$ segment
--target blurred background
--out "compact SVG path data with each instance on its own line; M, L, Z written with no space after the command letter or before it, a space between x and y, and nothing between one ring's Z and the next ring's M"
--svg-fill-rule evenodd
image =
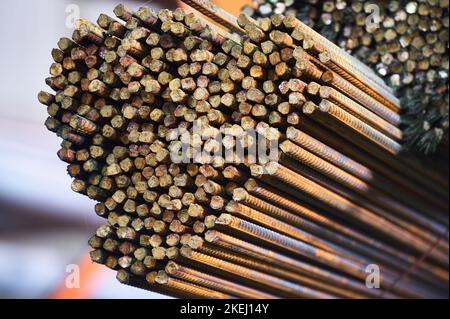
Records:
M56 155L60 142L56 135L47 131L43 124L47 116L45 107L39 104L36 96L39 91L47 89L44 80L52 61L50 53L60 36L71 36L72 30L70 24L78 10L81 17L95 21L101 12L113 16L113 8L120 2L134 9L144 5L158 9L163 7L174 8L178 5L176 0L131 1L109 0L98 1L82 0L2 0L3 16L0 20L0 36L2 43L0 53L0 67L2 74L0 89L0 298L166 298L164 296L119 284L113 271L90 262L87 241L103 221L94 214L94 202L70 189L71 179L66 173L66 164L58 159ZM241 6L251 0L232 1L228 0L213 1L236 15ZM73 278L79 278L79 285L73 282Z

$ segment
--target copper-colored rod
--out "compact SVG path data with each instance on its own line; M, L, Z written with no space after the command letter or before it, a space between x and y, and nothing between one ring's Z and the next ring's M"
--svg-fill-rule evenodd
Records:
M204 244L200 247L194 249L207 255L208 255L253 269L295 282L336 296L348 298L366 298L365 295L351 291L348 287L342 288L336 285L321 281L299 273L294 273L273 265L250 258L240 253L235 253L225 249L209 244Z
M370 246L362 245L358 242L314 224L306 220L301 220L301 224L297 223L292 224L296 224L302 228L323 238L327 239L347 248L351 248L360 254L373 258L387 265L391 265L398 269L404 269L414 262L414 258L406 255L403 258L402 253L392 249L381 243L376 242L376 247L385 252L389 252L391 256L389 257ZM243 189L238 188L234 190L233 198L250 206L258 209L273 216L280 216L280 213L273 213L276 212L280 212L285 214L283 210L277 206L271 204L251 195ZM405 262L400 262L396 259L400 254ZM273 198L271 202L275 202ZM349 258L353 258L351 254ZM368 264L367 260L365 263Z
M323 50L323 53L319 56L321 63L325 64L330 70L335 73L378 102L386 106L392 111L396 113L400 113L400 101L396 97L386 90L380 87L374 89L370 86L362 82L341 68L330 60L327 52Z
M427 194L417 192L417 190L405 189L394 184L388 179L378 174L368 167L361 164L349 157L339 152L318 140L300 130L299 130L294 127L288 127L286 131L286 137L293 142L309 151L346 171L351 174L367 182L384 190L390 194L395 195L400 200L404 200L404 204L411 203L418 207L430 207L430 205L436 205L435 200L430 198ZM427 205L423 205L423 201L424 199L428 200Z
M325 214L320 214L313 210L303 205L297 200L291 199L283 193L280 193L280 188L272 189L268 186L261 183L253 179L250 179L246 182L245 186L248 192L269 201L274 204L279 205L301 216L325 226L356 239L369 245L381 249L382 246L378 246L377 242L353 230L333 221L325 216Z
M314 247L309 244L303 242L289 237L246 221L240 218L231 215L223 214L216 220L216 224L225 225L235 224L240 222L244 223L256 231L256 230L263 231L267 234L266 240L277 247L293 252L301 256L309 258L334 268L361 279L364 278L365 267L352 261Z
M426 218L421 214L393 200L378 190L365 183L365 182L349 174L337 167L323 160L311 153L289 141L284 141L280 146L281 150L286 154L301 163L308 166L317 171L352 189L371 200L372 200L386 208L391 209L406 218L437 233L440 233L445 231L440 224L434 222Z
M401 227L400 229L407 232L412 235L415 230L418 229L422 230L422 228L410 222L406 221L393 214L388 210L386 210L368 201L363 197L353 192L352 192L328 178L305 166L300 165L289 158L283 157L279 159L279 163L299 174L325 188L339 196L343 197L360 207L371 212L384 219L389 223L393 223L394 226L397 225ZM439 253L447 254L448 248L444 242L439 248ZM432 232L427 232L429 236L435 240L436 236ZM417 240L421 240L423 244L428 245L427 241L418 238Z
M331 60L345 72L349 73L362 82L375 87L391 92L391 90L383 83L381 79L376 76L373 71L361 62L356 59L319 34L294 17L289 16L286 18L290 20L292 28L298 28L303 34L311 39L329 52ZM398 106L400 103L394 103Z
M290 225L298 225L299 222L297 217L287 212L282 211L284 217L288 217L292 221L288 224L277 220L282 216L275 216L278 218L273 218L247 206L232 201L227 204L227 212L244 219L249 220L265 227L299 240L328 252L351 260L362 265L370 264L370 262L362 257L357 255L356 254L308 233L298 228Z
M208 242L233 252L236 254L250 257L275 266L289 270L293 272L305 275L333 285L339 287L365 295L374 296L378 294L371 289L367 289L365 285L357 281L332 272L281 254L272 250L245 241L216 230L209 230L205 235L205 240ZM204 245L198 249L213 253L213 249L202 248L206 246ZM219 255L221 250L214 249ZM244 257L240 259L246 260ZM233 259L237 259L235 256Z
M294 28L292 34L298 42L303 41L303 48L309 51L313 54L319 57L320 62L332 70L336 70L335 72L350 80L355 79L355 87L359 80L354 77L349 71L343 69L333 61L333 52L332 47L324 48L324 42L321 43L313 38L315 37L308 33L302 32L302 27L298 27L297 22L294 18L287 16L284 21L285 26L288 26L290 29ZM366 80L374 79L374 83L369 83L380 93L389 96L394 100L399 101L393 96L391 88L390 90L386 85L373 71L368 73L361 72L362 76L367 76ZM337 59L345 60L343 54L337 54ZM351 70L360 71L355 65L351 65ZM358 64L359 61L353 57L348 55L352 59L354 59ZM394 108L398 107L398 105L394 104ZM362 67L366 67L363 63ZM368 83L369 81L364 82Z
M392 221L406 229L412 233L423 235L419 237L430 238L434 238L427 232L425 232L412 224L406 223L402 220L391 215L377 208L373 205L368 206L377 212L377 213L389 218ZM325 210L329 210L329 207L323 203L310 200L311 197L306 197L297 191L292 188L284 186L283 184L277 184L277 188L289 194L294 198L304 202L307 202L315 207L319 207ZM348 196L348 192L342 192L342 189L334 187L333 190L339 193L344 196ZM314 178L317 176L315 174L311 175L311 172L306 172L305 173L303 169L300 173L307 174L308 178ZM312 216L310 211L304 212L304 208L302 212L308 216ZM323 179L317 179L316 182L321 183ZM408 256L405 256L405 261L410 260ZM330 185L325 182L325 187L330 187ZM363 201L364 205L367 206L367 201ZM262 179L266 181L267 175L265 178L263 175ZM351 198L355 199L355 195L352 195ZM269 181L271 185L275 181ZM395 253L396 256L401 256L397 253ZM274 196L271 193L270 196Z
M315 68L309 67L310 71L306 71L308 75L317 81L319 81L324 73L334 73L339 75L344 79L354 85L353 89L359 89L370 97L375 99L377 103L381 103L384 105L388 105L389 109L397 113L399 101L389 92L381 88L378 88L379 91L375 91L374 89L348 73L331 61L328 52L323 49L320 45L311 41L316 54L319 54L319 59L308 53L307 51L312 51L308 49L301 54L317 68L315 72L310 72ZM298 29L294 29L292 35L296 34L295 39L300 42L305 37ZM396 101L395 103L384 97L390 95L392 99ZM317 67L324 71L320 73L320 77L316 77L319 73ZM382 106L382 110L389 113L389 110ZM306 46L306 40L302 43ZM286 21L291 18L286 17ZM296 50L297 50L302 47L297 47Z
M425 166L425 164L419 162L417 159L413 158L407 157L406 153L400 160L415 169L422 172L426 176L443 187L448 189L449 185L449 178L444 175L440 174L440 172L433 170L433 167L427 166Z
M214 43L222 44L225 39L237 39L234 35L230 34L220 27L214 25L210 23L206 20L200 16L196 15L195 16L193 12L191 17L193 22L191 25L185 24L189 27L194 27L196 30L190 30L200 33L207 29L211 32L208 35L211 41L216 42ZM161 32L161 30L154 26L158 20L158 16L156 14L152 9L143 7L137 12L133 12L133 14L146 24L153 28L157 32Z
M313 58L311 57L306 57L302 59L295 57L297 62L296 63L296 67L301 71L305 73L309 77L315 81L319 81L321 80L323 75L323 71L321 70L315 65L311 62L309 61ZM305 56L308 54L304 52Z
M215 290L243 298L258 299L275 299L277 296L266 293L226 280L220 278L185 266L176 263L172 261L167 263L165 269L166 273L176 278Z
M222 39L221 40L216 42L221 43L222 43L227 39L234 41L238 41L239 37L235 34L231 34L226 31L222 28L214 25L210 23L205 19L200 16L196 15L195 14L195 19L197 19L201 24L201 28L205 29L206 27L213 31L213 33L216 33L219 37L213 35L212 40L215 42L217 41L214 40L220 37ZM194 31L198 31L201 29L198 29Z
M146 281L145 276L137 275L130 272L132 271L125 269L119 269L116 276L119 282L136 287L147 290L152 291L163 294L180 298L191 297L201 297L188 293L183 293L178 290L170 289L172 288L163 287L155 283L156 282L152 279L156 277L156 272L148 272ZM91 259L93 256L93 261L100 263L104 263L107 259L105 254L103 260L94 259L94 254L91 253Z
M367 138L371 139L370 143L360 135L352 135L351 141L378 158L388 162L391 165L395 165L397 167L402 164L391 156L395 155L399 155L402 149L400 145L385 136L381 135L343 110L341 110L329 101L323 100L320 107L324 110L330 110L335 113L326 112L311 114L314 119L320 123L326 125L340 135L348 138L350 132L354 131L355 129L361 132L365 132ZM414 177L417 176L417 181L420 179L439 193L439 195L443 195L442 189L436 188L436 184L431 183L427 178L418 176L420 173L410 170ZM388 150L390 152L383 152L376 146L381 146L384 150ZM408 168L403 166L405 170L410 171ZM346 121L353 124L347 125Z
M279 160L284 161L287 163L293 163L297 165L303 165L309 167L315 171L333 179L343 185L361 192L365 193L372 187L358 178L348 173L336 166L324 160L289 140L285 140L279 145L282 152L279 156Z
M219 24L219 25L223 25L232 30L239 33L244 33L244 32L237 23L236 18L232 15L223 9L217 6L211 2L207 0L182 0L183 2L192 7Z
M319 66L323 65L327 68L335 72L350 82L357 87L369 94L372 91L375 96L384 104L390 107L393 111L398 112L400 108L399 100L395 97L390 88L378 77L374 74L372 70L363 71L355 65L359 63L362 68L366 68L366 66L356 59L337 47L326 39L320 36L316 39L313 38L318 34L303 25L299 25L298 20L290 16L285 16L284 24L290 29L294 29L292 35L297 41L303 41L303 46L310 51L319 56L319 60L313 58L312 61ZM353 61L349 64L345 63L345 56ZM343 67L344 63L347 67ZM356 72L359 75L355 76Z
M313 50L317 54L319 54L319 60L310 55L305 52L303 54L305 58L323 69L324 71L319 79L313 78L316 81L320 81L333 84L339 90L355 99L372 111L393 124L398 126L400 123L400 117L398 114L397 106L391 103L380 95L376 95L378 99L373 97L370 93L374 91L365 86L357 85L361 82L342 70L329 60L329 54L325 51L316 43L313 44ZM312 42L308 42L306 38L303 44L303 49L310 51L309 46ZM384 94L390 94L385 92L384 92Z
M327 84L331 86L332 85L343 93L346 94L363 105L368 109L378 115L382 118L396 126L398 126L401 124L401 120L400 115L385 107L385 106L354 86L350 83L344 79L332 72L325 72L322 76L322 81Z
M329 99L333 102L342 107L348 112L363 121L379 130L383 133L398 141L402 141L402 132L400 129L389 123L380 117L348 97L331 87L325 86L320 87L320 97L323 99Z
M210 299L234 299L235 297L231 295L224 293L219 292L215 290L210 289L188 282L170 277L165 271L159 271L154 281L161 286L195 295L201 298Z
M349 137L349 131L335 125L331 126L326 125L330 121L326 121L321 117L313 118L318 122L325 127L327 127L327 130L323 131L322 127L318 128L317 124L304 117L301 121L302 123L296 127L302 130L306 129L308 134L312 134L315 138L325 140L333 147L341 150L347 155L349 155L360 163L366 163L377 171L383 173L386 177L393 178L404 186L414 190L416 186L421 188L421 193L432 193L428 195L435 197L434 202L441 203L444 191L439 187L422 176L420 172L400 163L398 159L400 156L394 156L385 152L380 152L380 149L356 136ZM405 181L405 177L397 175L400 173L407 176L415 180ZM341 139L334 134L328 134L328 129L340 135ZM359 150L349 145L348 142L357 146L362 149ZM387 166L375 161L378 160L388 165ZM361 150L366 153L363 154Z
M152 280L150 282L144 278L135 275L126 270L122 269L117 272L116 277L119 282L133 287L137 287L146 290L151 291L170 296L177 298L187 298L185 297L195 298L195 297L199 298L201 296L196 296L189 294L183 294L178 291L171 289L167 289L167 288L157 284ZM152 275L156 277L156 272ZM148 277L152 276L149 272Z
M389 93L385 90L376 91L371 87L354 77L350 75L332 62L328 58L329 54L325 53L320 55L322 61L312 56L308 57L312 63L313 63L317 66L329 71L333 71L335 72L355 86L379 102L390 107L391 110L397 110L399 101L393 96L391 96L391 100L385 97L385 93ZM395 99L395 103L391 101Z
M331 299L333 296L309 288L263 273L226 261L200 253L187 246L183 246L180 251L183 257L196 262L200 264L233 273L239 276L276 289L292 296L310 298Z
M317 140L321 140L326 141L326 144L335 149L339 149L344 154L348 157L350 157L355 161L364 165L373 170L373 178L379 178L378 176L391 179L402 187L408 190L408 191L427 198L429 202L434 203L444 210L447 210L447 206L437 194L430 191L428 184L424 188L424 184L417 184L414 181L406 179L405 176L400 174L400 168L394 160L385 156L373 158L370 154L356 148L349 142L355 142L359 145L361 145L357 140L347 141L347 134L341 137L331 133L329 130L305 117L301 117L301 123L296 126L297 129L306 133ZM388 166L382 163L384 162L390 166ZM345 167L346 171L349 168Z
M340 127L344 127L364 138L368 141L380 147L389 153L395 155L399 154L402 149L401 145L395 141L360 120L344 110L340 108L333 103L327 100L322 100L319 106L315 106L311 101L303 107L303 112L317 120L327 124L327 126L331 127L336 130Z
M401 226L398 230L405 231L410 235L417 230L422 230L422 228L397 216L392 214L389 210L385 210L369 201L357 194L348 190L330 179L305 166L300 165L296 162L293 162L290 158L282 157L279 161L282 165L299 174L308 180L319 185L354 204L365 211L369 211L382 219L388 223L394 226L398 225ZM436 252L439 254L448 252L448 246L447 248L444 243L440 248L444 251L440 252ZM427 241L417 238L416 240L422 244L427 245ZM428 237L436 239L436 235L428 232Z
M227 214L223 214L216 220L216 224L224 228L233 230L251 237L257 240L263 240L275 246L295 254L302 254L300 246L302 246L300 243L290 238L270 230L233 216ZM416 295L416 292L411 291L409 284L399 283L392 291L407 295L419 297L420 294L428 295L433 293L427 286L423 286L419 282L415 282L414 285L420 288L420 293ZM352 275L365 281L364 270L361 274L356 268L354 272L348 265L340 270L348 274L352 273ZM386 283L391 283L395 280L391 275L384 274L382 281ZM322 257L326 259L323 261L327 264L336 260L335 256L330 259L325 254L321 253L319 259Z
M294 127L288 127L286 131L286 138L319 156L340 167L350 173L363 179L368 181L373 179L376 173L373 172L368 168L349 157L337 151L333 148L326 145L326 144L315 138Z
M288 16L284 18L283 24L289 29L295 29L295 32L304 34L312 39L315 44L321 47L325 46L329 50L334 53L335 46L331 42L323 43L319 41L324 39L292 16ZM343 62L343 53L338 48L339 54L335 55L331 53L331 57L334 58L335 62L325 61L326 69L330 68L350 81L356 85L363 83L357 79L342 68ZM372 77L372 86L377 87L378 90L383 92L392 99L396 101L395 103L391 102L389 104L395 110L399 108L397 99L392 94L390 90L386 87L384 83L376 77ZM354 65L354 64L359 63L361 67L365 67L364 65L352 57L348 56L348 58L352 60L354 66L350 69L355 73L358 71ZM248 17L242 18L243 14L238 17L238 23L241 18L242 23L251 23L256 24L254 20L249 19ZM366 77L373 73L369 69L369 73L359 72L357 73L369 83L370 79ZM319 62L318 60L308 55L309 56L309 60ZM336 60L341 61L341 66L336 65ZM369 87L365 86L364 88L360 85L358 86L367 91ZM317 66L325 66L320 62ZM374 83L378 81L380 83ZM317 39L314 37L318 36Z
M366 208L368 208L375 212L378 212L379 214L380 211L372 205L371 205ZM391 219L388 213L382 212L381 215L390 219ZM345 192L344 190L344 194L340 194L346 196L347 196L348 192ZM360 205L362 203L364 203L364 201L360 201ZM338 193L342 193L341 192L338 188ZM353 198L353 194L352 196L349 198ZM447 247L443 247L444 249ZM448 248L447 249L448 251Z
M319 185L275 162L270 162L264 167L257 165L252 165L251 169L252 175L256 177L273 176L282 181L299 190L304 192L338 210L374 229L418 251L423 252L427 250L427 245L413 237L406 232L386 220L359 206ZM438 261L444 264L448 263L447 257L435 251L432 256Z
M245 189L239 188L235 188L233 195L233 199L239 202L259 210L260 211L283 220L289 221L290 223L317 235L321 237L335 242L348 248L352 247L354 249L358 247L358 243L347 238L339 235L315 224L308 221L287 211L286 211L279 207L269 203L249 194ZM366 246L360 249L359 253L363 252L369 254L370 248ZM325 246L318 246L311 242L314 246L320 247L326 250L329 249ZM278 226L273 229L279 231ZM248 216L247 214L243 213L242 216ZM240 206L245 210L246 206ZM229 210L230 213L234 212Z
M246 183L245 186L248 192L279 206L289 210L299 215L309 219L345 235L355 239L369 246L396 257L403 261L404 263L409 264L415 263L418 260L412 256L403 253L365 235L336 222L328 218L323 214L320 214L300 204L299 201L290 198L287 194L281 193L279 189L275 191L268 186L261 183L253 179L249 179ZM436 276L448 281L448 274L437 267L427 263L423 270L433 273Z
M290 29L296 29L314 42L330 52L330 56L335 63L340 65L344 70L349 71L351 70L353 75L362 80L363 82L382 87L389 91L391 90L382 82L382 80L375 76L374 72L361 62L356 59L316 32L291 15L282 18L284 26Z

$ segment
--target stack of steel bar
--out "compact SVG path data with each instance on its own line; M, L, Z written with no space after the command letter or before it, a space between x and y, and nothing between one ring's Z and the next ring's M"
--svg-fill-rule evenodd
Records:
M343 52L295 18L276 15L256 22L244 14L236 19L208 2L194 0L186 2L216 21L217 27L195 12L161 10L157 13L145 6L134 12L122 4L113 10L122 23L102 13L96 24L80 19L71 39L61 38L52 54L54 60L47 83L56 93L39 92L39 101L48 107L47 127L63 139L58 156L69 164L68 173L73 178L72 189L97 201L95 212L108 220L89 241L92 260L116 271L119 282L180 297L229 298L360 298L445 297L448 293L448 227L446 182L440 177L395 157L401 150L402 133L398 128L398 101L381 81L361 63ZM381 284L378 289L366 284L368 265L380 267ZM260 145L273 147L268 157L251 151Z
M402 103L405 107L406 114L403 118L405 140L409 148L428 154L435 152L440 145L448 144L449 82L449 0L385 0L381 1L345 0L328 0L324 1L310 0L252 0L250 5L245 5L241 10L253 17L267 17L274 13L296 16L311 27L358 58L373 69L395 89L397 95L403 98Z

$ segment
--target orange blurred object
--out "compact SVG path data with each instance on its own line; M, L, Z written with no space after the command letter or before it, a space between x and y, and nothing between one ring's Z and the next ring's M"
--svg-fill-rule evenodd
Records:
M96 264L92 262L88 252L86 252L77 264L79 267L79 275L80 283L79 288L71 288L66 285L66 277L56 290L51 294L49 296L50 299L84 299L91 298L95 292L101 284L107 277L108 273L102 265ZM70 272L66 275L70 277Z

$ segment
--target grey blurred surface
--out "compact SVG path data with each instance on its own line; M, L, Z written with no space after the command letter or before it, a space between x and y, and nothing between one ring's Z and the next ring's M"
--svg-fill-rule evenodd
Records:
M45 298L53 294L67 276L66 266L77 262L87 253L87 240L102 220L95 215L93 208L94 202L70 190L71 179L66 173L66 165L57 158L56 154L61 140L46 130L43 124L47 116L45 107L39 104L36 97L39 90L48 90L44 83L51 61L50 51L61 36L71 36L72 29L66 26L67 17L73 5L79 6L81 17L95 21L101 12L113 15L112 10L119 1L20 0L2 0L2 7L11 9L0 18L0 36L2 43L0 54L0 68L2 72L0 91L0 298ZM102 267L103 274L99 274L100 281L91 289L89 297L98 298L165 298L160 295L121 285L116 281L114 272ZM155 1L120 1L135 9L144 4L159 8Z

